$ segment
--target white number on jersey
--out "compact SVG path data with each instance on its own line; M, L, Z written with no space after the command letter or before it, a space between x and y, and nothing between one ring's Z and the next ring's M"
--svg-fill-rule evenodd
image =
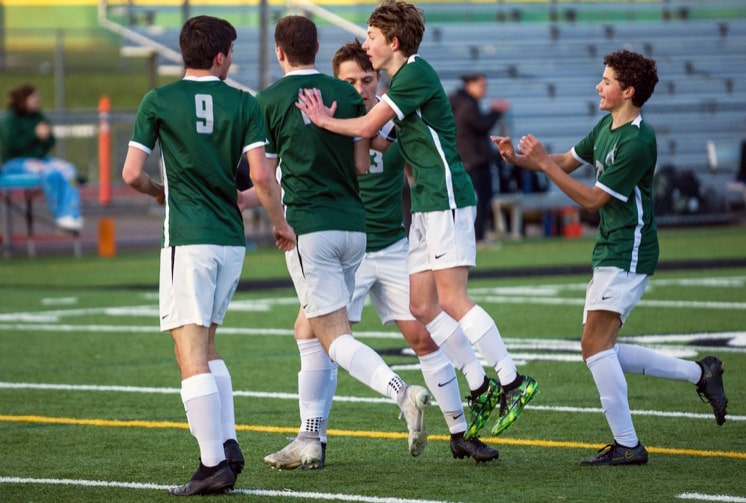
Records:
M371 149L370 152L370 166L369 173L383 173L384 169L383 159L383 155L381 152Z
M211 95L203 94L195 94L195 109L197 118L201 120L196 121L196 129L199 134L209 134L213 132L214 119L213 112L213 103Z

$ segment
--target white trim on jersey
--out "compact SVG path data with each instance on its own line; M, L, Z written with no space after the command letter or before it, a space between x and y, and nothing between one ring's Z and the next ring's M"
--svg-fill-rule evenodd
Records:
M642 230L644 226L642 195L640 188L635 185L634 192L634 200L637 213L637 223L635 227L633 235L634 237L634 242L632 250L629 272L636 273L637 271L637 265L639 261L639 254L642 238Z
M133 141L129 141L127 146L131 147L136 148L143 151L144 152L149 155L152 153L152 149L138 142Z
M624 196L624 195L617 192L605 185L597 181L595 185L599 188L613 197L617 199L626 203L628 201L628 197Z

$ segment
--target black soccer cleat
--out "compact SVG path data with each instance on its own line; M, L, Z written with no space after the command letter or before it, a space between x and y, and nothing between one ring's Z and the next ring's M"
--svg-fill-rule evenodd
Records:
M633 448L626 447L614 442L613 444L609 444L599 450L599 454L595 457L584 459L580 461L580 466L600 466L637 465L646 464L648 460L648 452L639 441L637 446Z
M235 475L237 476L244 470L245 461L241 450L237 441L233 439L228 439L223 445L226 458Z
M463 434L452 435L450 441L450 448L454 458L462 459L465 457L471 457L478 463L491 461L499 458L499 451L496 449L487 445L480 441L478 437L474 437L466 440Z
M728 401L725 395L722 378L723 370L722 365L722 361L713 356L707 356L697 362L702 369L702 376L700 380L697 384L697 391L703 402L707 402L711 405L718 425L722 425L726 420L726 409Z
M226 459L214 467L206 467L200 462L199 467L193 476L191 480L184 485L169 489L169 494L177 496L212 495L227 493L235 484L236 476Z

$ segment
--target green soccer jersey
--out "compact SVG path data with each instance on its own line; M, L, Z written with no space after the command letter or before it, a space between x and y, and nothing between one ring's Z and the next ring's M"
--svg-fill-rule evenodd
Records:
M608 115L599 121L589 134L573 148L576 157L594 166L597 186L612 196L608 203L599 209L600 222L593 252L592 264L594 268L601 266L614 266L630 272L653 275L657 264L659 250L652 192L654 171L657 160L657 146L654 132L639 116L631 122L611 131L612 116Z
M365 214L367 245L366 252L372 252L381 250L400 240L406 236L403 219L402 197L405 161L396 141L383 153L371 149L371 164L369 172L358 177L360 193L365 209Z
M327 107L336 99L338 106L334 116L342 118L358 117L365 113L365 107L357 91L348 83L312 70L302 70L289 73L257 95L267 128L267 156L278 156L281 173L281 183L287 220L298 235L319 231L334 230L365 232L365 214L360 196L354 160L354 141L351 137L335 134L314 125L296 106L299 90L318 88Z
M397 136L403 156L411 166L414 182L411 192L412 212L440 211L476 205L476 198L472 184L456 149L455 136L456 128L450 103L437 74L430 64L417 55L413 55L392 77L388 90L382 98L392 107L396 115L394 121L397 127Z
M152 90L145 95L138 109L134 131L130 145L150 153L158 140L162 151L163 179L166 195L162 243L162 247L199 244L209 244L229 246L245 246L245 236L242 217L237 205L237 193L235 174L242 153L264 145L265 137L263 120L256 100L248 93L232 87L215 78L189 78Z

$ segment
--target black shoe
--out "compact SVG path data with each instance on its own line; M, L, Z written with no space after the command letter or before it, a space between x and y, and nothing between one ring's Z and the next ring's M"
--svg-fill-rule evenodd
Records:
M320 462L314 465L301 465L301 470L319 470L324 468L325 464L325 456L327 444L326 442L321 442L322 454Z
M228 439L223 445L226 458L235 475L238 476L243 470L245 462L242 452L237 441L233 439Z
M481 442L478 437L474 437L468 440L464 439L463 433L456 435L452 435L450 441L450 446L453 457L460 459L467 457L473 458L477 463L481 462L485 462L497 459L499 456L499 451Z
M722 425L726 420L726 409L728 401L725 395L722 379L723 370L722 365L722 361L713 356L707 356L697 362L702 369L702 376L700 380L697 384L697 391L701 399L712 406L716 421L718 425Z
M219 494L223 494L230 490L235 484L236 476L226 459L214 467L206 467L201 463L191 480L184 485L168 489L169 493L176 496L208 495Z
M639 441L637 446L633 448L626 447L614 442L613 444L609 444L599 450L599 454L594 457L585 459L580 461L580 465L585 466L617 465L634 464L646 464L648 460L648 453Z

